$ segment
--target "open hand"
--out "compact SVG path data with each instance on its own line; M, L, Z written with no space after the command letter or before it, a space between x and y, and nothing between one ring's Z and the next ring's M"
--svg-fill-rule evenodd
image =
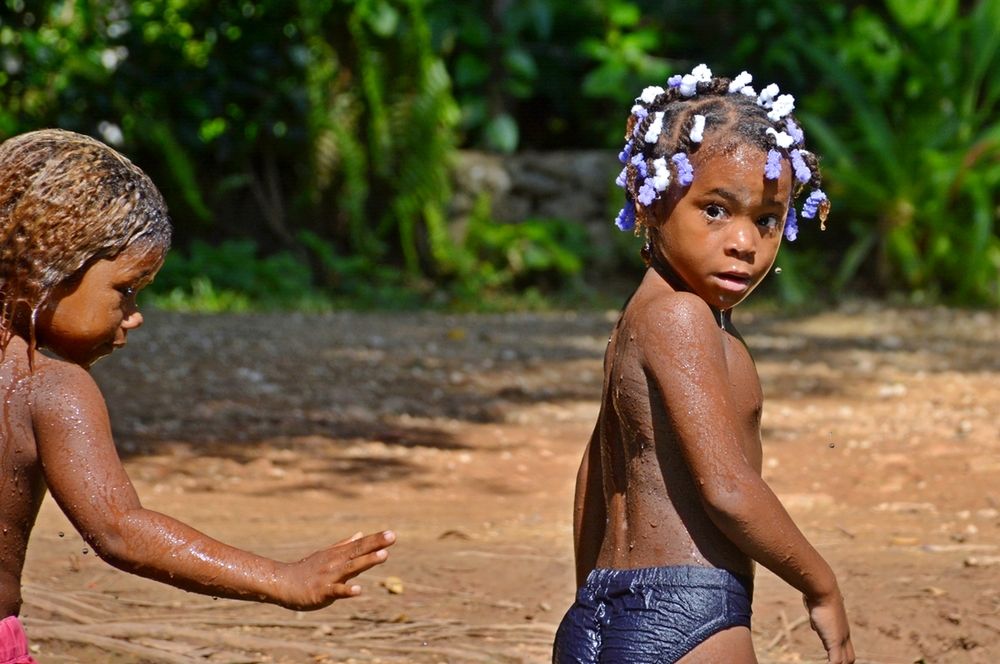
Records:
M827 652L828 661L832 664L853 664L855 660L855 654L852 642L843 598L838 590L830 596L814 600L807 597L804 598L804 603L809 615L812 628L819 636Z
M395 542L395 534L391 530L365 536L359 533L328 548L314 553L299 562L287 564L279 573L280 588L277 594L277 603L283 607L295 610L314 610L328 606L337 600L356 596L361 593L360 585L346 583L363 572L386 561L389 553L385 550Z

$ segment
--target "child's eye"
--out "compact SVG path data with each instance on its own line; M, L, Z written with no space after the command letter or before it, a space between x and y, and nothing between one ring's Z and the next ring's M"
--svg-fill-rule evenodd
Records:
M704 212L708 219L717 220L724 218L726 214L726 210L722 206L715 204L710 204L705 207Z
M758 224L768 230L772 230L776 229L780 225L780 221L777 216L773 215L767 215L769 216L761 217L757 222Z
M127 286L123 287L120 287L117 289L122 295L125 299L129 299L133 297L136 293L136 289L132 286Z

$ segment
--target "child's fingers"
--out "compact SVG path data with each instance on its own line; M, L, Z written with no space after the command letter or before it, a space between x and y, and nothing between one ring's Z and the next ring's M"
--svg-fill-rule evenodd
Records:
M828 657L831 664L854 664L855 660L855 655L852 643L849 638L843 644L833 647L828 653Z
M359 539L363 536L363 531L358 531L349 537L332 545L336 547L348 544Z
M353 558L349 561L338 567L339 578L343 581L351 579L369 569L386 561L388 557L388 552L383 549L361 556Z
M335 583L331 586L329 596L335 600L355 597L361 594L361 586L356 584Z
M828 662L831 664L853 664L855 661L855 655L852 642L849 635L838 642L832 644L827 648Z
M854 656L848 657L845 649L839 647L835 647L828 652L828 660L829 664L854 664Z
M391 531L384 531L379 533L366 536L356 540L350 541L347 544L351 549L350 557L356 558L387 547L392 545L395 541L395 534Z

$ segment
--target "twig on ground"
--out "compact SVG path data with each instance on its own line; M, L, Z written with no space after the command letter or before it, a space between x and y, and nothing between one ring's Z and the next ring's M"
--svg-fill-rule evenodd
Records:
M783 639L787 643L791 643L791 633L800 626L808 621L808 616L801 616L789 624L785 612L781 611L779 616L782 626L768 644L765 648L769 651L775 648Z

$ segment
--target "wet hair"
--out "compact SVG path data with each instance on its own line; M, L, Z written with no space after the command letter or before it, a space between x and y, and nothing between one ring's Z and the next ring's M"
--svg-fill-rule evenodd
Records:
M724 149L741 144L753 146L765 154L765 178L776 179L781 174L781 160L788 160L792 168L793 193L785 223L785 236L792 241L798 232L794 201L807 187L813 191L802 206L802 216L806 218L817 216L824 222L830 203L821 189L822 178L817 157L805 147L804 133L792 113L794 98L790 95L778 95L778 87L772 84L758 94L749 84L752 78L746 71L733 79L713 76L707 67L699 64L690 75L670 77L666 87L648 86L635 101L626 123L625 146L619 157L624 166L616 181L625 191L626 203L615 222L621 230L629 230L645 224L653 202L671 186L687 187L695 176L688 157L698 151L705 135L711 135L714 147Z
M171 227L165 202L150 178L121 154L93 138L64 130L46 129L15 136L0 144L0 350L7 347L16 318L28 311L30 344L34 346L34 321L40 307L54 288L100 259L112 259L135 242L148 242L151 250L167 251L171 240Z

